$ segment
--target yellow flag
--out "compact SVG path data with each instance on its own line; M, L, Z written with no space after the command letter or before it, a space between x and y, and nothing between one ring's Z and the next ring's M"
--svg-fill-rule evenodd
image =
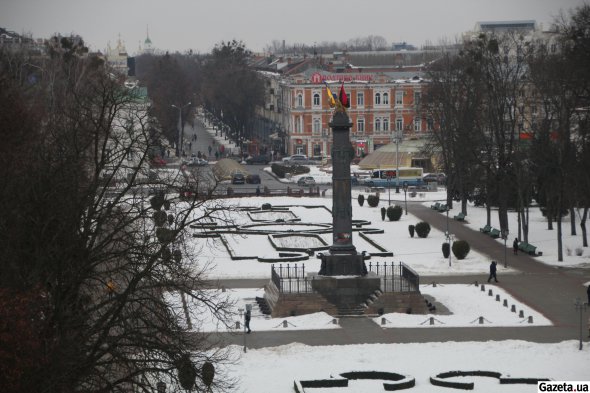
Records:
M328 98L328 101L331 108L335 107L336 103L336 101L328 85L324 82L326 86Z

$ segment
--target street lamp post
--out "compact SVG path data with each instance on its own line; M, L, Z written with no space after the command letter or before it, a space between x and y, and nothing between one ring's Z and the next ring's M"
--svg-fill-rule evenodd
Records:
M409 185L405 184L403 186L404 193L405 207L405 212L406 216L408 214L407 203L407 192L408 186Z
M189 101L188 103L180 107L177 106L173 104L170 106L179 110L179 115L178 134L176 148L176 155L177 157L181 157L182 152L182 148L183 130L184 129L182 119L182 110L186 107L192 104Z
M399 145L400 140L399 131L396 131L396 179L396 193L399 193Z
M579 310L579 350L582 350L583 346L583 323L582 314L586 307L586 303L585 305L581 300L580 297L577 297L574 304L576 310Z

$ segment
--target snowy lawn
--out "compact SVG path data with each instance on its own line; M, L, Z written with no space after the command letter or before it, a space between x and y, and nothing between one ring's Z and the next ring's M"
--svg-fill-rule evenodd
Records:
M483 342L452 342L420 344L377 344L330 346L309 346L297 343L283 346L260 349L248 349L237 365L230 369L230 375L240 379L238 391L245 393L265 392L282 393L292 393L295 380L327 379L349 371L380 371L397 373L415 378L416 386L404 391L416 393L449 393L457 390L430 385L429 378L443 372L459 370L468 371L478 370L499 372L505 376L527 378L548 378L561 381L567 380L572 381L590 380L590 351L587 347L579 352L577 341L569 341L553 344L539 344L516 340ZM500 385L498 379L481 377L450 378L450 380L476 383L474 391L480 393L514 393L537 392L537 385ZM383 380L377 381L351 381L347 388L305 389L309 393L362 393L383 392ZM234 346L235 353L242 351L242 347Z

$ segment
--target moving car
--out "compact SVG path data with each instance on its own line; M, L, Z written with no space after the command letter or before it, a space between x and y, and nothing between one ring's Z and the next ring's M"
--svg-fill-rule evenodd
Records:
M301 186L314 186L316 183L315 179L311 176L304 176L300 178L299 178L297 182L298 185Z
M234 184L245 184L245 180L246 180L245 176L241 173L237 172L232 175L232 178L231 183Z
M251 156L249 157L245 160L247 164L251 165L252 164L267 164L270 162L270 158L268 156L264 155L260 155L256 156Z
M246 183L251 184L259 184L261 183L261 179L259 175L257 174L251 174L246 177Z

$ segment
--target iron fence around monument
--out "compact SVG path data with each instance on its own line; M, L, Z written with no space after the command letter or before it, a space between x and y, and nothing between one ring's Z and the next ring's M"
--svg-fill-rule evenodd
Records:
M412 269L402 262L397 263L377 262L369 262L368 267L368 271L377 275L381 280L381 290L384 292L415 292L419 291L419 275ZM310 293L314 292L312 285L314 279L314 275L306 276L304 264L299 265L279 264L278 266L272 264L271 279L280 293Z
M384 292L415 292L419 291L419 275L411 268L402 262L397 263L393 262L388 263L386 262L378 263L380 262L369 262L368 271L374 273L381 278L381 290Z
M272 265L271 279L277 288L281 293L310 293L314 292L312 286L313 276L309 277L306 277L305 272L305 264L291 266L288 264L284 265L280 264L278 266Z

